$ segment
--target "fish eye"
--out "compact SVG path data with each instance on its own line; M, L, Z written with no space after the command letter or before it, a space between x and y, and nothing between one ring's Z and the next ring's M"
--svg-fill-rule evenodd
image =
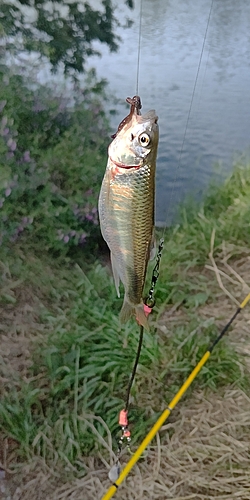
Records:
M140 144L144 147L148 146L150 142L150 138L148 134L146 133L142 133L139 137L138 139Z

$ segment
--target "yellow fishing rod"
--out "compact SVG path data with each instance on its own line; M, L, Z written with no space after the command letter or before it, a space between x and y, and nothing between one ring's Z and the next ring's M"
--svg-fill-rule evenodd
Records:
M151 429L138 448L120 474L118 478L110 487L107 492L102 498L102 500L107 500L111 499L117 490L141 456L156 434L160 429L170 414L189 387L207 361L215 347L224 335L237 316L250 300L250 292L240 305L232 317L212 344L205 353L202 358L191 373L177 393Z

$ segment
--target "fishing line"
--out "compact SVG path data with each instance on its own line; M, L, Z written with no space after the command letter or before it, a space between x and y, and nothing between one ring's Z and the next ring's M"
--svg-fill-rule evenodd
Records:
M139 31L138 46L137 63L137 67L136 86L136 95L138 95L139 91L139 72L140 62L141 44L141 40L142 22L142 6L143 0L141 0L140 5L139 24Z
M114 466L110 469L109 474L109 478L113 483L119 477L120 471L120 456L124 442L126 441L127 449L131 454L130 445L131 438L130 436L130 432L128 428L129 423L128 420L128 412L130 396L131 389L134 381L142 347L144 329L142 325L140 325L140 331L139 338L136 355L131 375L129 381L125 400L125 404L124 409L120 411L119 416L119 424L121 428L121 435L118 441L118 450L116 454L116 460ZM143 0L140 1L139 25L138 46L137 59L136 82L136 96L138 96L139 90L139 73L140 63L141 43L142 21L142 6Z
M130 393L135 376L141 352L142 345L144 328L140 325L140 332L139 339L136 356L135 360L128 386L127 391L125 402L125 407L123 411L125 411L127 416L129 404ZM142 22L142 8L143 0L140 1L139 24L138 46L137 59L136 82L136 94L138 97L139 89L139 74L140 64L141 44Z
M129 449L131 439L129 430L128 429L128 413L130 393L135 376L141 352L143 339L143 333L144 329L140 325L140 333L136 356L128 386L127 391L124 409L120 412L119 419L119 423L121 427L122 434L118 442L118 450L116 463L113 470L110 471L112 477L119 477L119 470L120 468L119 459L123 442L126 441L128 449ZM171 192L170 199L170 205L174 188L177 181L177 173L180 165L190 117L197 85L204 49L209 25L213 6L213 0L212 0L202 47L194 85L186 123L182 144L175 176L174 185ZM153 295L155 286L159 275L159 268L162 250L163 249L164 237L166 229L166 224L165 224L156 259L156 264L153 271L149 293L144 302L145 304L144 308L148 308L147 314L151 311L155 303ZM140 3L139 26L138 51L137 60L136 94L138 96L139 88L139 76L140 62L141 44L142 22L142 8L143 0Z
M130 394L133 382L134 381L142 347L144 327L140 325L140 333L136 356L133 367L127 390L124 409L120 411L119 419L119 423L121 427L122 434L118 442L118 451L116 455L116 461L109 473L109 478L117 488L118 481L122 482L120 471L121 468L119 459L124 441L126 442L128 451L130 452L130 440L131 442L130 432L128 428L128 413ZM177 174L180 164L187 132L189 122L198 80L203 54L213 6L213 0L212 0L209 14L204 38L198 66L193 90L184 133L178 164L175 176L174 185L171 192L170 201L171 202L173 192L177 179ZM144 301L144 308L146 316L151 311L155 303L153 294L156 283L159 276L159 268L164 239L164 235L166 230L166 223L159 246L156 258L156 263L153 271L150 289L147 297ZM141 43L142 21L142 0L140 3L139 28L138 50L137 61L136 92L137 97L139 90L139 75L140 63ZM224 331L217 341L218 342L225 332ZM110 496L106 496L103 498L111 498ZM135 461L128 470L128 472L135 462ZM124 470L130 465L128 464ZM225 330L228 328L229 324Z
M178 171L180 166L185 142L189 123L195 94L199 75L205 46L206 41L213 7L214 0L212 0L209 13L204 37L200 56L195 80L191 98L185 129L178 162L175 173L174 182L170 195L169 205L168 207L166 219L162 237L164 238L165 233L167 225L167 221L173 196L175 186L177 181L178 175Z
M130 380L128 385L126 398L125 401L125 409L126 413L128 411L130 394L131 388L135 377L136 371L140 356L142 346L143 338L143 334L144 330L143 326L140 326L140 333L136 356L132 372Z
M208 52L206 60L205 69L202 79L202 82L201 87L198 103L198 108L199 110L201 98L203 89L206 76L207 72L208 63L210 55L210 47L209 45Z

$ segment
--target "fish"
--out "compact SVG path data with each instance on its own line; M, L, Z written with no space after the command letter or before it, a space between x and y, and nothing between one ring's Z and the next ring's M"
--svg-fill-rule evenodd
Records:
M156 161L159 136L158 117L153 109L141 115L141 101L139 96L125 99L130 105L130 112L121 122L116 133L112 136L113 140L110 144L108 150L108 161L101 187L98 204L98 208L101 232L110 250L111 265L117 294L120 298L119 286L121 281L124 287L124 300L120 315L121 324L127 322L129 318L135 316L139 324L148 330L149 328L147 317L144 311L143 292L149 259L155 255L155 238L154 234L155 214L155 179Z

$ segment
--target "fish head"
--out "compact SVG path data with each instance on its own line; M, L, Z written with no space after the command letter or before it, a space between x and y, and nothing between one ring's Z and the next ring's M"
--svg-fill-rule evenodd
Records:
M121 168L138 168L148 163L155 162L156 158L159 137L158 118L154 110L149 111L142 115L138 113L138 109L134 108L132 113L125 118L119 127L114 139L110 145L108 153L111 160L115 165Z

